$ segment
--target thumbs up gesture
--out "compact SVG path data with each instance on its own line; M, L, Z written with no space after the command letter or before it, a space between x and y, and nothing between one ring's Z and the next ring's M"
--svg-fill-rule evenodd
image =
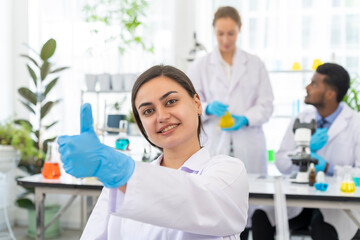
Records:
M105 187L112 188L116 188L125 185L133 173L135 166L134 160L128 156L119 152L112 148L100 143L100 142L93 129L93 121L91 105L86 103L81 108L81 131L80 135L68 136L61 136L58 138L59 150L63 164L64 170L71 175L78 178L95 176L103 183Z

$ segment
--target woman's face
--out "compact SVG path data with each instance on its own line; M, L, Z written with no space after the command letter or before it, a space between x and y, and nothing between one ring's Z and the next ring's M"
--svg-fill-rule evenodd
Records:
M214 29L218 44L219 49L221 53L231 53L235 51L236 47L236 43L238 34L240 31L240 29L236 22L231 18L229 17L225 17L227 18L219 18L215 23Z
M141 86L135 98L135 105L139 115L140 119L148 137L151 142L165 150L177 147L184 147L190 145L199 144L197 133L198 123L199 125L198 118L202 111L201 104L198 95L195 95L193 99L183 87L173 80L164 76L160 76L153 79Z

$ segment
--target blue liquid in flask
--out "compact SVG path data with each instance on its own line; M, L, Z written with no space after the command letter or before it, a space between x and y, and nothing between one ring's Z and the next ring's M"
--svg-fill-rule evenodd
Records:
M115 145L116 149L123 150L123 151L128 150L129 150L129 139L125 138L120 138L116 140Z

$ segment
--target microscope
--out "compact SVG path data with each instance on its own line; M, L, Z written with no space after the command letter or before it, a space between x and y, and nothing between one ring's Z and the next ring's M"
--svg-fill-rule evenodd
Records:
M297 118L294 123L293 127L293 131L295 136L295 140L297 149L295 154L288 155L292 159L292 163L299 166L299 171L296 175L296 178L291 180L294 183L303 183L305 184L309 182L308 172L308 168L311 163L317 164L317 159L311 158L310 155L311 152L309 147L310 143L311 137L316 131L316 122L314 118L310 123L300 123L300 120Z

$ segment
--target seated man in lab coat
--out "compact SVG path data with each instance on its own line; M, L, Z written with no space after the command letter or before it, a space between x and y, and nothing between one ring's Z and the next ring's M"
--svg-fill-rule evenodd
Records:
M276 154L276 165L282 174L289 174L295 170L298 170L298 166L293 165L291 160L288 155L294 153L296 149L296 145L294 140L293 125L295 119L299 118L301 122L309 122L313 119L316 119L318 128L312 137L310 143L311 156L317 159L318 163L315 167L315 171L324 171L326 175L333 175L335 166L339 166L350 165L354 167L360 167L360 115L345 104L342 101L350 85L350 78L348 73L342 66L332 63L326 63L319 66L313 76L310 84L306 87L307 95L305 98L305 103L314 106L302 112L292 120L286 132L281 144L280 148ZM290 232L299 229L308 228L313 239L349 239L355 234L356 230L353 231L351 236L344 238L337 225L330 225L328 220L319 209L299 209L289 208L288 212ZM266 210L257 210L252 217L253 229L253 239L274 239L275 228L274 225L274 217L271 213L265 214Z

